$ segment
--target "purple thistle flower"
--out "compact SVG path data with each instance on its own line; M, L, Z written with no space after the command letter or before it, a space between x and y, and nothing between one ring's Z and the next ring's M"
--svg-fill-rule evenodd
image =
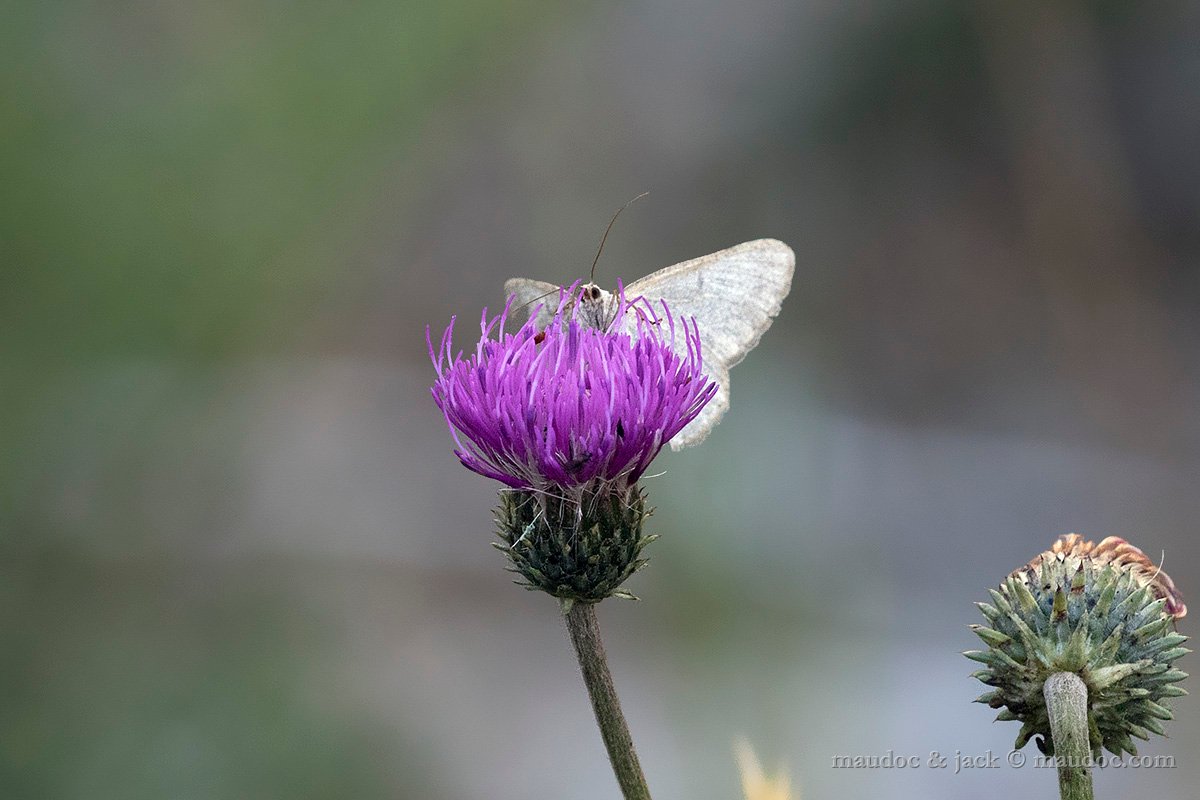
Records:
M505 332L512 297L501 314L489 320L484 308L480 339L472 356L452 355L453 318L435 350L427 327L427 343L437 376L431 393L449 426L456 445L455 453L466 468L515 488L575 497L606 488L618 493L635 484L668 441L697 416L716 391L716 384L703 375L700 337L694 320L676 320L664 302L658 310L642 297L629 302L619 290L616 317L605 330L588 327L577 318L574 286L561 291L553 323L540 332L534 315L514 333ZM636 326L628 326L627 313L636 315Z

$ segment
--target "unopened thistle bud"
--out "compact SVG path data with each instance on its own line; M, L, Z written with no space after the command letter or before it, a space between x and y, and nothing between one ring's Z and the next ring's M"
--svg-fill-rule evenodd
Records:
M1102 747L1117 755L1137 752L1131 738L1147 740L1152 733L1164 734L1163 721L1173 718L1166 701L1187 693L1178 683L1187 676L1171 664L1190 650L1181 646L1188 638L1175 632L1175 621L1187 611L1171 580L1139 549L1117 537L1109 537L1096 544L1074 533L1060 538L1051 548L1009 575L997 590L991 590L992 602L978 604L988 624L970 626L989 648L963 654L987 666L972 675L994 689L976 700L1000 711L997 720L1020 720L1023 724L1014 746L1019 750L1033 737L1045 754L1054 755L1044 688L1047 678L1056 673L1069 672L1078 675L1087 687L1087 720L1090 749L1097 756Z
M438 348L428 343L437 376L432 393L454 436L457 456L466 468L505 483L496 515L503 550L527 587L544 590L565 602L593 602L622 593L619 585L645 563L641 550L655 537L644 535L643 525L650 512L638 481L664 446L701 412L718 388L703 372L696 321L675 319L664 303L655 308L641 298L629 302L619 293L615 319L607 329L590 327L575 316L571 288L562 291L552 323L541 329L536 313L514 333L505 332L508 310L489 320L485 309L480 340L471 357L451 353L452 322ZM637 315L634 332L619 324L626 313Z

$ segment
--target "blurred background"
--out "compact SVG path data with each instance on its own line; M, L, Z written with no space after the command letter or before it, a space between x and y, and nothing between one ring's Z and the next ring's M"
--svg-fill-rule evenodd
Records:
M779 237L798 252L793 292L761 346L734 372L732 410L703 447L660 458L651 565L629 585L643 600L600 607L613 669L656 798L737 798L732 740L746 734L769 765L787 765L806 799L1052 796L1055 779L1047 770L832 770L833 755L1006 754L1019 725L992 722L965 658L985 590L1066 532L1127 537L1164 564L1188 599L1199 598L1200 402L1200 7L1193 3L701 2L149 2L10 3L0 37L0 788L3 798L350 798L603 800L617 793L554 601L515 588L490 542L496 485L460 468L431 397L424 331L461 314L461 343L511 275L565 282L584 276L610 213L640 191L652 192L618 221L596 273L604 286L759 236ZM1193 696L1144 754L1176 756L1177 769L1105 770L1096 781L1104 796L1186 797L1195 791L1200 708Z

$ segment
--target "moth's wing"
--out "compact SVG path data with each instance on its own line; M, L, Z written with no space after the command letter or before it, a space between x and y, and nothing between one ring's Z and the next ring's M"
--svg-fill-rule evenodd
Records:
M546 282L522 278L514 278L506 281L504 285L505 297L515 296L512 306L513 311L524 308L530 318L537 313L537 327L544 328L551 322L558 304L559 286Z
M763 239L744 243L712 254L664 268L629 285L625 290L626 298L645 297L653 302L664 299L672 314L678 317L694 317L698 323L704 370L719 386L717 393L697 417L670 442L675 450L702 442L729 407L729 369L741 361L757 344L780 310L782 302L789 292L794 271L795 256L790 247L776 240Z
M670 441L671 448L676 451L702 442L723 416L730 406L729 370L714 365L710 366L706 361L704 370L708 377L717 384L717 389L713 396L697 416L674 437Z
M794 253L788 246L776 240L764 239L744 243L715 253L665 268L634 282L625 288L626 298L646 297L652 301L665 300L673 315L687 317L693 316L698 320L705 362L711 359L727 369L739 363L758 342L780 310L782 302L789 292L794 269Z

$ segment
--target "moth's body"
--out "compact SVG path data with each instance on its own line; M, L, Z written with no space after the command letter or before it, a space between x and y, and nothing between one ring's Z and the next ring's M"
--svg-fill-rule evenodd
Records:
M701 442L729 407L729 371L754 347L779 311L788 292L794 270L794 253L785 243L763 238L659 270L626 286L624 292L628 302L644 296L654 306L663 300L676 318L696 318L700 338L704 371L718 386L717 392L699 415L670 442L673 450ZM576 289L574 318L590 328L608 330L617 317L619 297L589 282ZM552 321L560 287L546 282L517 278L505 282L506 295L515 295L515 306L527 306L542 328ZM620 323L622 330L636 335L638 315L629 312ZM677 337L677 345L684 348L683 337Z
M576 301L576 318L585 326L596 329L607 330L616 316L618 308L619 298L613 293L602 289L594 283L589 283L581 286Z

